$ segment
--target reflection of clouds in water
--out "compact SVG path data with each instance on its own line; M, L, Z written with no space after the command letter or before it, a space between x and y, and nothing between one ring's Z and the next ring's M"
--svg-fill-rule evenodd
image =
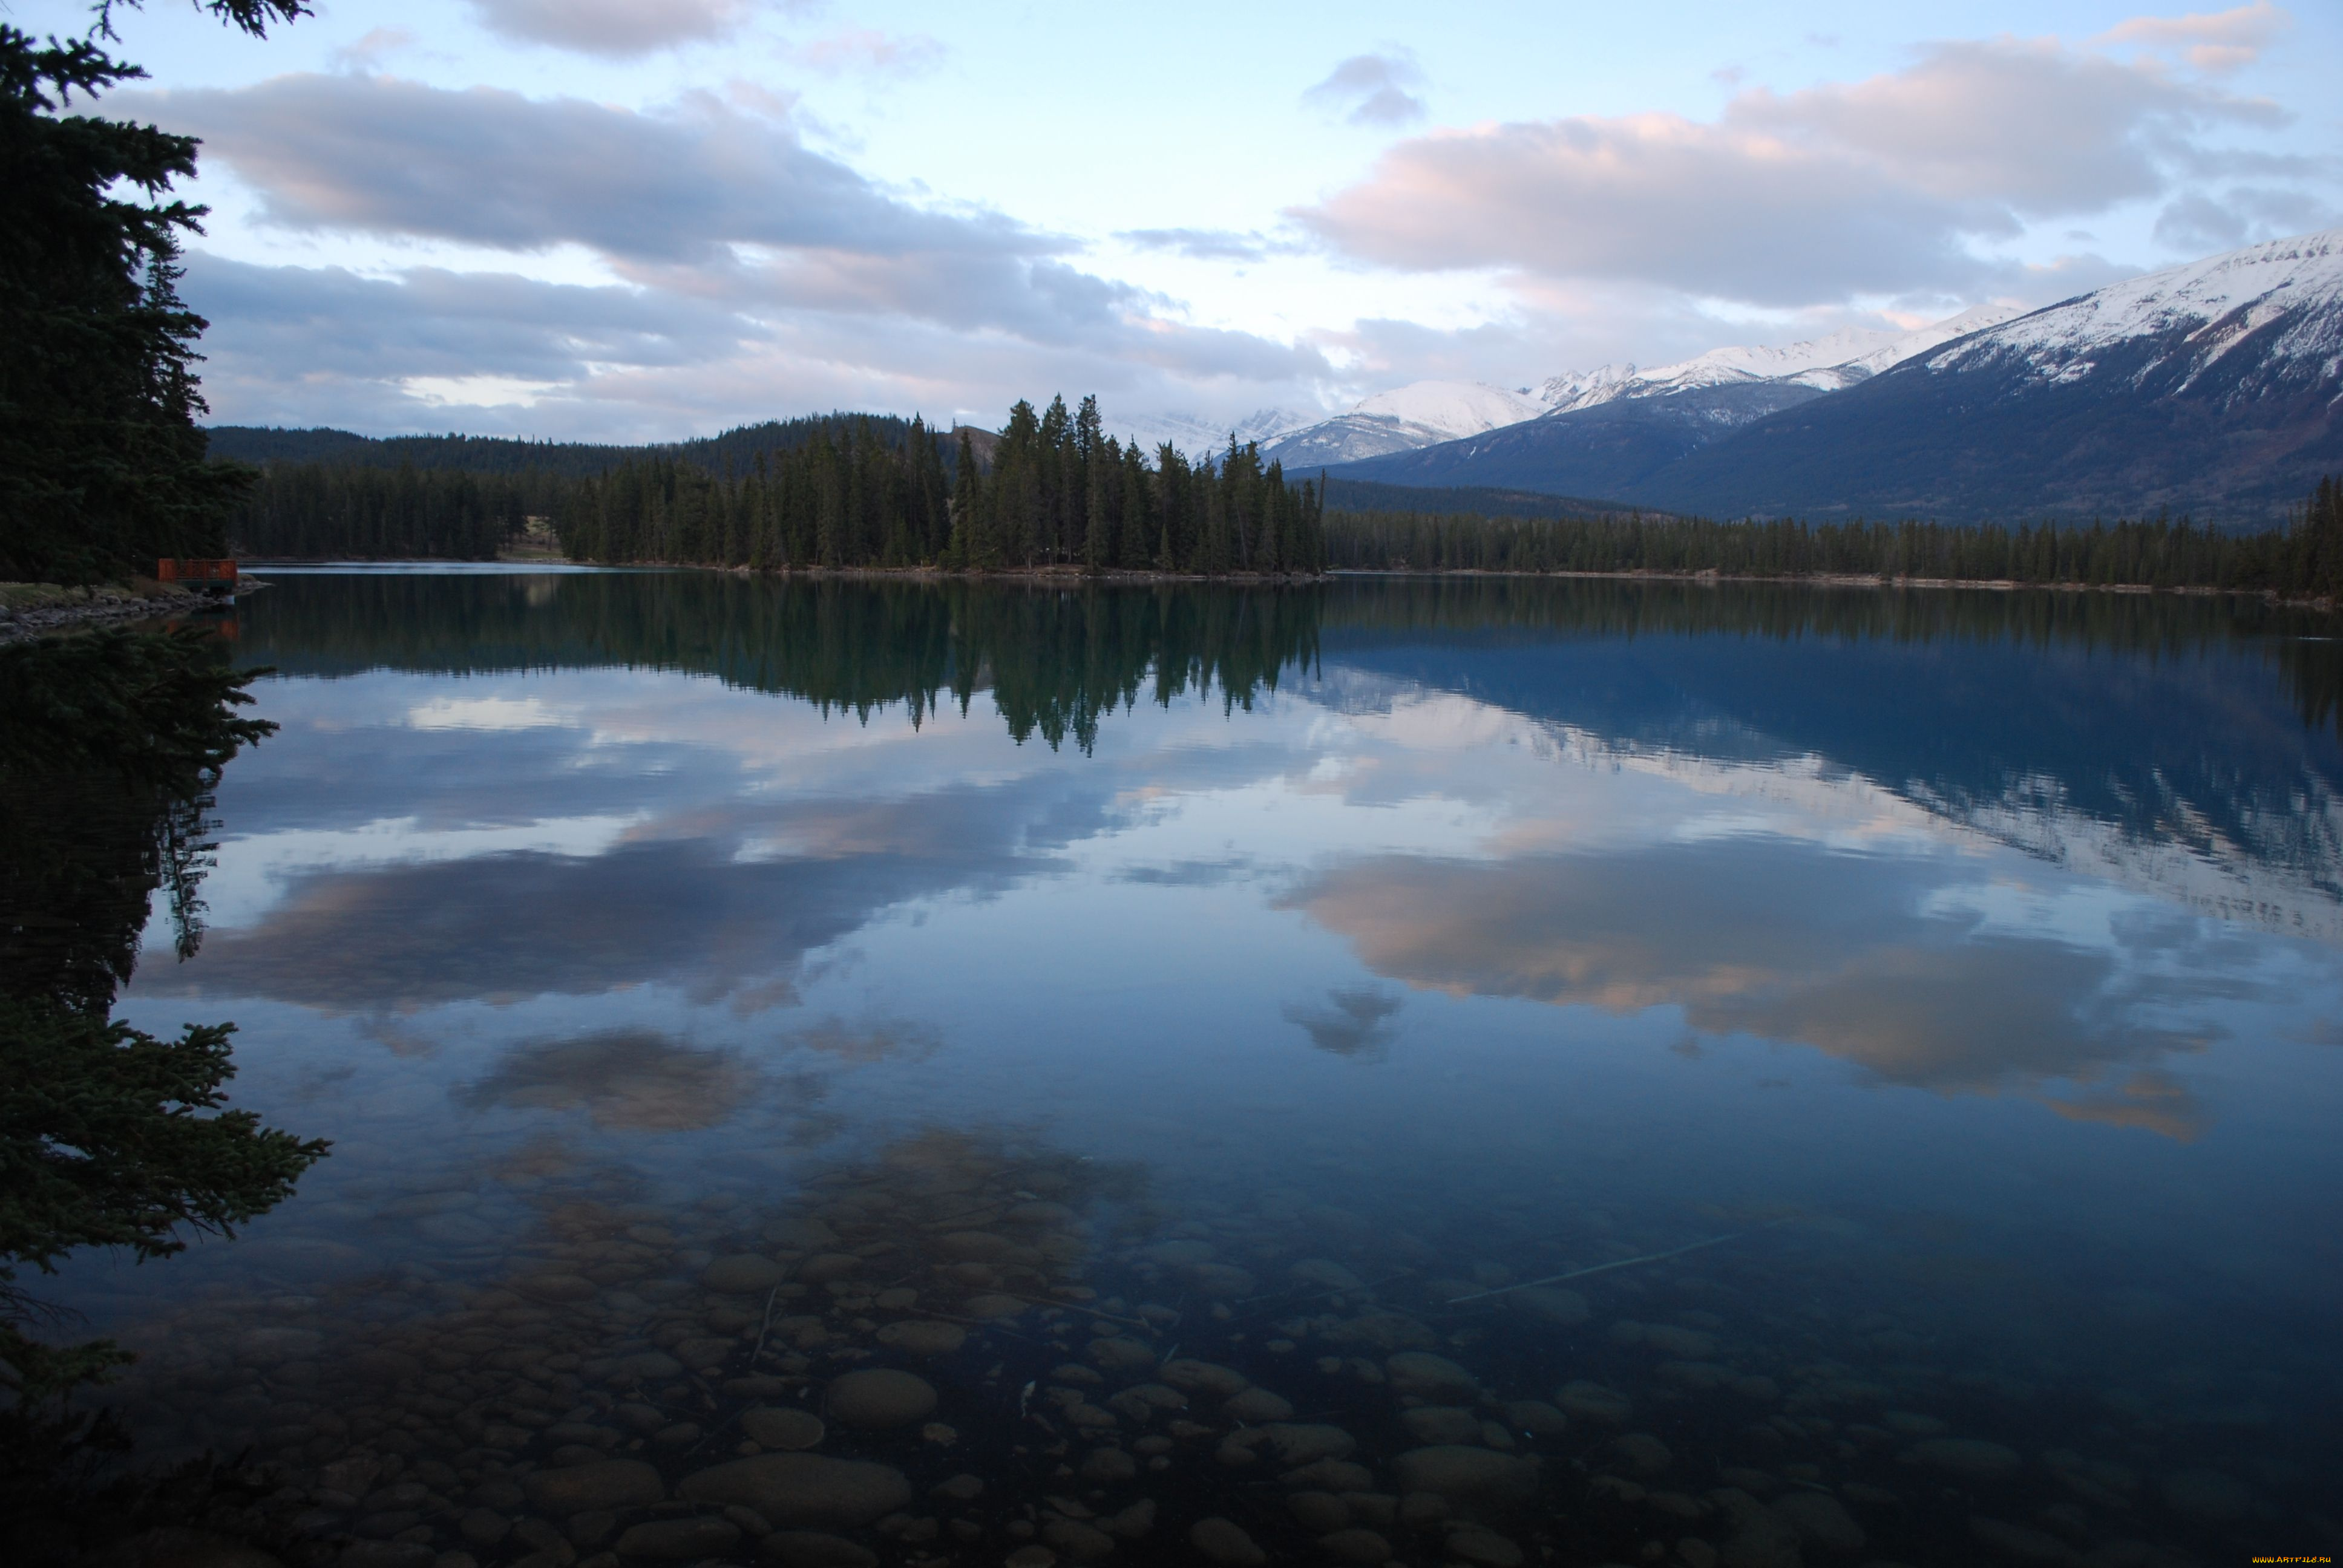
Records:
M674 1132L711 1127L729 1120L759 1090L759 1077L733 1052L690 1046L647 1030L615 1030L568 1040L529 1043L512 1048L488 1077L451 1091L452 1099L468 1109L512 1108L584 1111L598 1128Z
M891 1020L853 1025L831 1016L801 1029L789 1037L791 1043L852 1064L866 1064L892 1060L920 1060L940 1048L941 1037L930 1025L910 1020Z
M1374 988L1362 987L1329 990L1327 1006L1311 1007L1290 1003L1282 1009L1284 1019L1304 1030L1316 1048L1345 1057L1378 1056L1398 1032L1392 1018L1404 1006L1404 998Z
M491 697L465 699L437 697L410 709L407 716L407 726L417 729L457 729L506 731L560 726L572 722L569 717L534 697L518 699Z
M753 988L752 1008L783 1000L805 954L843 939L892 905L951 893L987 895L1055 864L1049 852L1101 826L1108 800L1097 786L1057 793L964 789L899 802L746 803L644 825L608 852L583 857L524 850L449 861L319 872L304 878L256 925L216 933L198 960L151 991L161 995L180 985L213 993L254 994L328 1009L369 1011L465 1000L598 993L637 983L670 983L710 1001ZM786 843L786 856L742 849Z
M2205 1131L2205 1114L2187 1088L2162 1071L2142 1070L2110 1087L2092 1087L2079 1096L2046 1098L2046 1102L2059 1115L2069 1120L2153 1131L2184 1142L2192 1141Z
M1159 886L1200 888L1220 886L1252 874L1256 868L1251 859L1232 858L1219 859L1192 859L1161 865L1130 867L1115 874L1116 881Z
M1765 839L1597 855L1527 857L1496 864L1386 857L1343 866L1299 890L1292 900L1328 929L1346 936L1375 971L1424 989L1632 1011L1678 1005L1694 1028L1807 1043L1895 1082L1945 1091L1988 1091L2010 1079L2101 1082L2120 1067L2196 1041L2140 1020L2145 1010L2237 994L2236 973L2128 975L2111 950L1982 930L1975 917L1920 910L1911 869L1880 859L1832 855ZM2119 1090L2096 1090L2059 1102L2062 1113L2185 1135L2202 1115L2184 1088L2137 1074Z

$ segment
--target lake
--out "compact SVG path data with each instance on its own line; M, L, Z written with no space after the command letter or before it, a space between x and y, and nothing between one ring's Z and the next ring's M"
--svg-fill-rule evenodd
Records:
M2343 652L2329 621L2210 598L1833 590L1604 581L1348 579L1302 590L786 582L691 572L282 570L226 628L277 733L226 769L199 951L182 963L159 913L118 1014L148 1030L234 1019L237 1104L335 1149L276 1212L162 1264L78 1261L53 1292L143 1354L114 1396L154 1459L248 1448L292 1473L309 1530L355 1565L677 1559L818 1565L1084 1562L2184 1563L2335 1547L2342 1442Z

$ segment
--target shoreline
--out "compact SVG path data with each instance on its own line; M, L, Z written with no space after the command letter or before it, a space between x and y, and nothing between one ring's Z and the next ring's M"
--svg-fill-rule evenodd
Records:
M0 583L0 647L53 633L114 624L156 619L211 606L211 597L195 590L148 579L135 579L129 584L75 585Z
M1050 585L1229 584L1244 587L1298 587L1342 580L1466 578L1496 581L1588 580L1844 588L2056 592L2254 598L2274 606L2334 612L2343 608L2343 600L2286 598L2271 590L2194 585L2101 584L1824 573L1775 575L1732 574L1712 569L1686 571L1616 570L1503 571L1479 568L1335 568L1315 574L1202 574L1121 569L1090 572L1079 568L1053 567L987 571L926 567L890 568L754 567L694 563L577 561L571 565L717 571L737 576L880 581L990 581Z
M576 561L531 552L479 562L459 562L445 558L276 559L266 564L286 566L498 565L524 568L534 566L708 571L744 577L883 582L992 582L1042 587L1205 585L1282 588L1376 579L1518 581L1577 580L1883 590L1948 590L2251 598L2270 606L2333 614L2343 610L2343 600L2282 597L2273 590L2189 585L2103 584L1825 573L1774 575L1735 574L1711 569L1685 571L1618 570L1503 571L1480 568L1336 568L1319 574L1193 573L1121 569L1093 571L1066 565L989 571L933 567L759 568L704 563ZM183 588L142 579L86 588L41 584L0 584L0 644L76 627L151 618L194 607L201 596Z

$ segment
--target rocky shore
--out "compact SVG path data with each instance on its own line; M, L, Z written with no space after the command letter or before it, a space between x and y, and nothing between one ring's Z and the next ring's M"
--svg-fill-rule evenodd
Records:
M141 578L124 583L76 587L53 584L0 583L0 645L57 631L100 625L160 618L206 608L212 601L206 594L186 587Z

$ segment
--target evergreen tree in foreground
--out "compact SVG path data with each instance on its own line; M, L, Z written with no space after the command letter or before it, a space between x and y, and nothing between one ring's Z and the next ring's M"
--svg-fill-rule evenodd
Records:
M112 0L106 0L93 38L42 42L12 26L0 25L0 578L75 582L152 568L156 556L220 554L224 518L246 482L240 471L206 464L194 346L205 325L178 297L180 237L197 229L202 209L166 197L172 182L195 172L196 141L149 126L70 112L73 102L146 74L105 52ZM251 34L305 13L305 0L209 0L203 8Z

